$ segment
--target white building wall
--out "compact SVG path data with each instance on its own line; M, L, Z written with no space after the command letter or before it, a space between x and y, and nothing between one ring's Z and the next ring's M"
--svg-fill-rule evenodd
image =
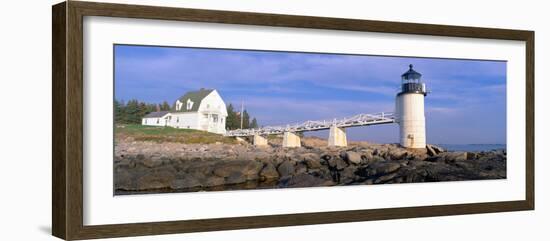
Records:
M215 89L207 96L202 100L198 109L199 114L199 129L220 134L224 134L226 130L225 129L226 124L227 111L225 103L221 97Z
M199 129L199 122L198 113L194 112L183 112L179 113L175 112L177 113L171 113L169 118L168 125L169 126L176 128L191 129Z
M424 98L424 94L412 93L405 93L396 97L396 119L400 127L400 142L401 146L409 148L425 148L426 144L425 129Z
M157 118L142 118L142 125L153 126L165 126L167 125L167 121L165 118L161 117Z

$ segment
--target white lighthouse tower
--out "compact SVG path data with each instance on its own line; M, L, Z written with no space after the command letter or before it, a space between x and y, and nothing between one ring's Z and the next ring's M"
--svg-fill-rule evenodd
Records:
M409 70L402 75L401 91L397 94L396 99L395 113L396 121L400 127L400 145L407 148L426 148L425 120L424 107L424 99L427 94L426 85L421 80L422 75L414 70L412 64L409 66Z

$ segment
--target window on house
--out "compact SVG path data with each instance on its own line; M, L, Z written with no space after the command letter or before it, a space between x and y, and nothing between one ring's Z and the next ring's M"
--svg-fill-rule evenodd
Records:
M177 117L176 120L177 123L179 123L179 117Z
M187 101L187 110L191 110L194 102L189 99Z
M214 114L213 113L212 118L213 122L216 123L218 122L218 115Z
M159 124L160 123L160 119L157 119L157 122L155 123Z

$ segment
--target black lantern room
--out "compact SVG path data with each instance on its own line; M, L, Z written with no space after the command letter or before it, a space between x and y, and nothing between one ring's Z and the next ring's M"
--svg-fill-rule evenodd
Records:
M404 94L407 93L414 93L423 94L425 97L427 94L425 83L421 82L421 77L422 75L414 70L412 64L409 65L409 70L403 74L401 75L402 79L402 86L401 91L398 95Z

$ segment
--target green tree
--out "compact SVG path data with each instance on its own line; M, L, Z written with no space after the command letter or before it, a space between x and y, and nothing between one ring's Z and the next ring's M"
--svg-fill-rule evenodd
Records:
M250 124L250 128L256 129L257 127L258 129L258 124L256 118L253 118Z
M127 124L134 123L140 123L142 112L141 114L140 106L139 102L135 99L131 99L126 105L125 111L125 115L123 119L124 123L129 123Z
M165 100L162 104L160 109L162 110L160 111L169 111L171 108L168 102L166 101Z
M236 111L235 113L234 108L232 104L229 104L229 106L227 106L227 111L228 115L226 118L226 129L231 130L237 129L240 127L240 123Z
M248 110L244 110L242 116L243 114L242 119L242 127L243 129L247 129L250 128L250 117L247 111Z
M123 119L125 117L124 112L124 101L122 101L114 100L114 119L115 123L122 123L124 122Z

